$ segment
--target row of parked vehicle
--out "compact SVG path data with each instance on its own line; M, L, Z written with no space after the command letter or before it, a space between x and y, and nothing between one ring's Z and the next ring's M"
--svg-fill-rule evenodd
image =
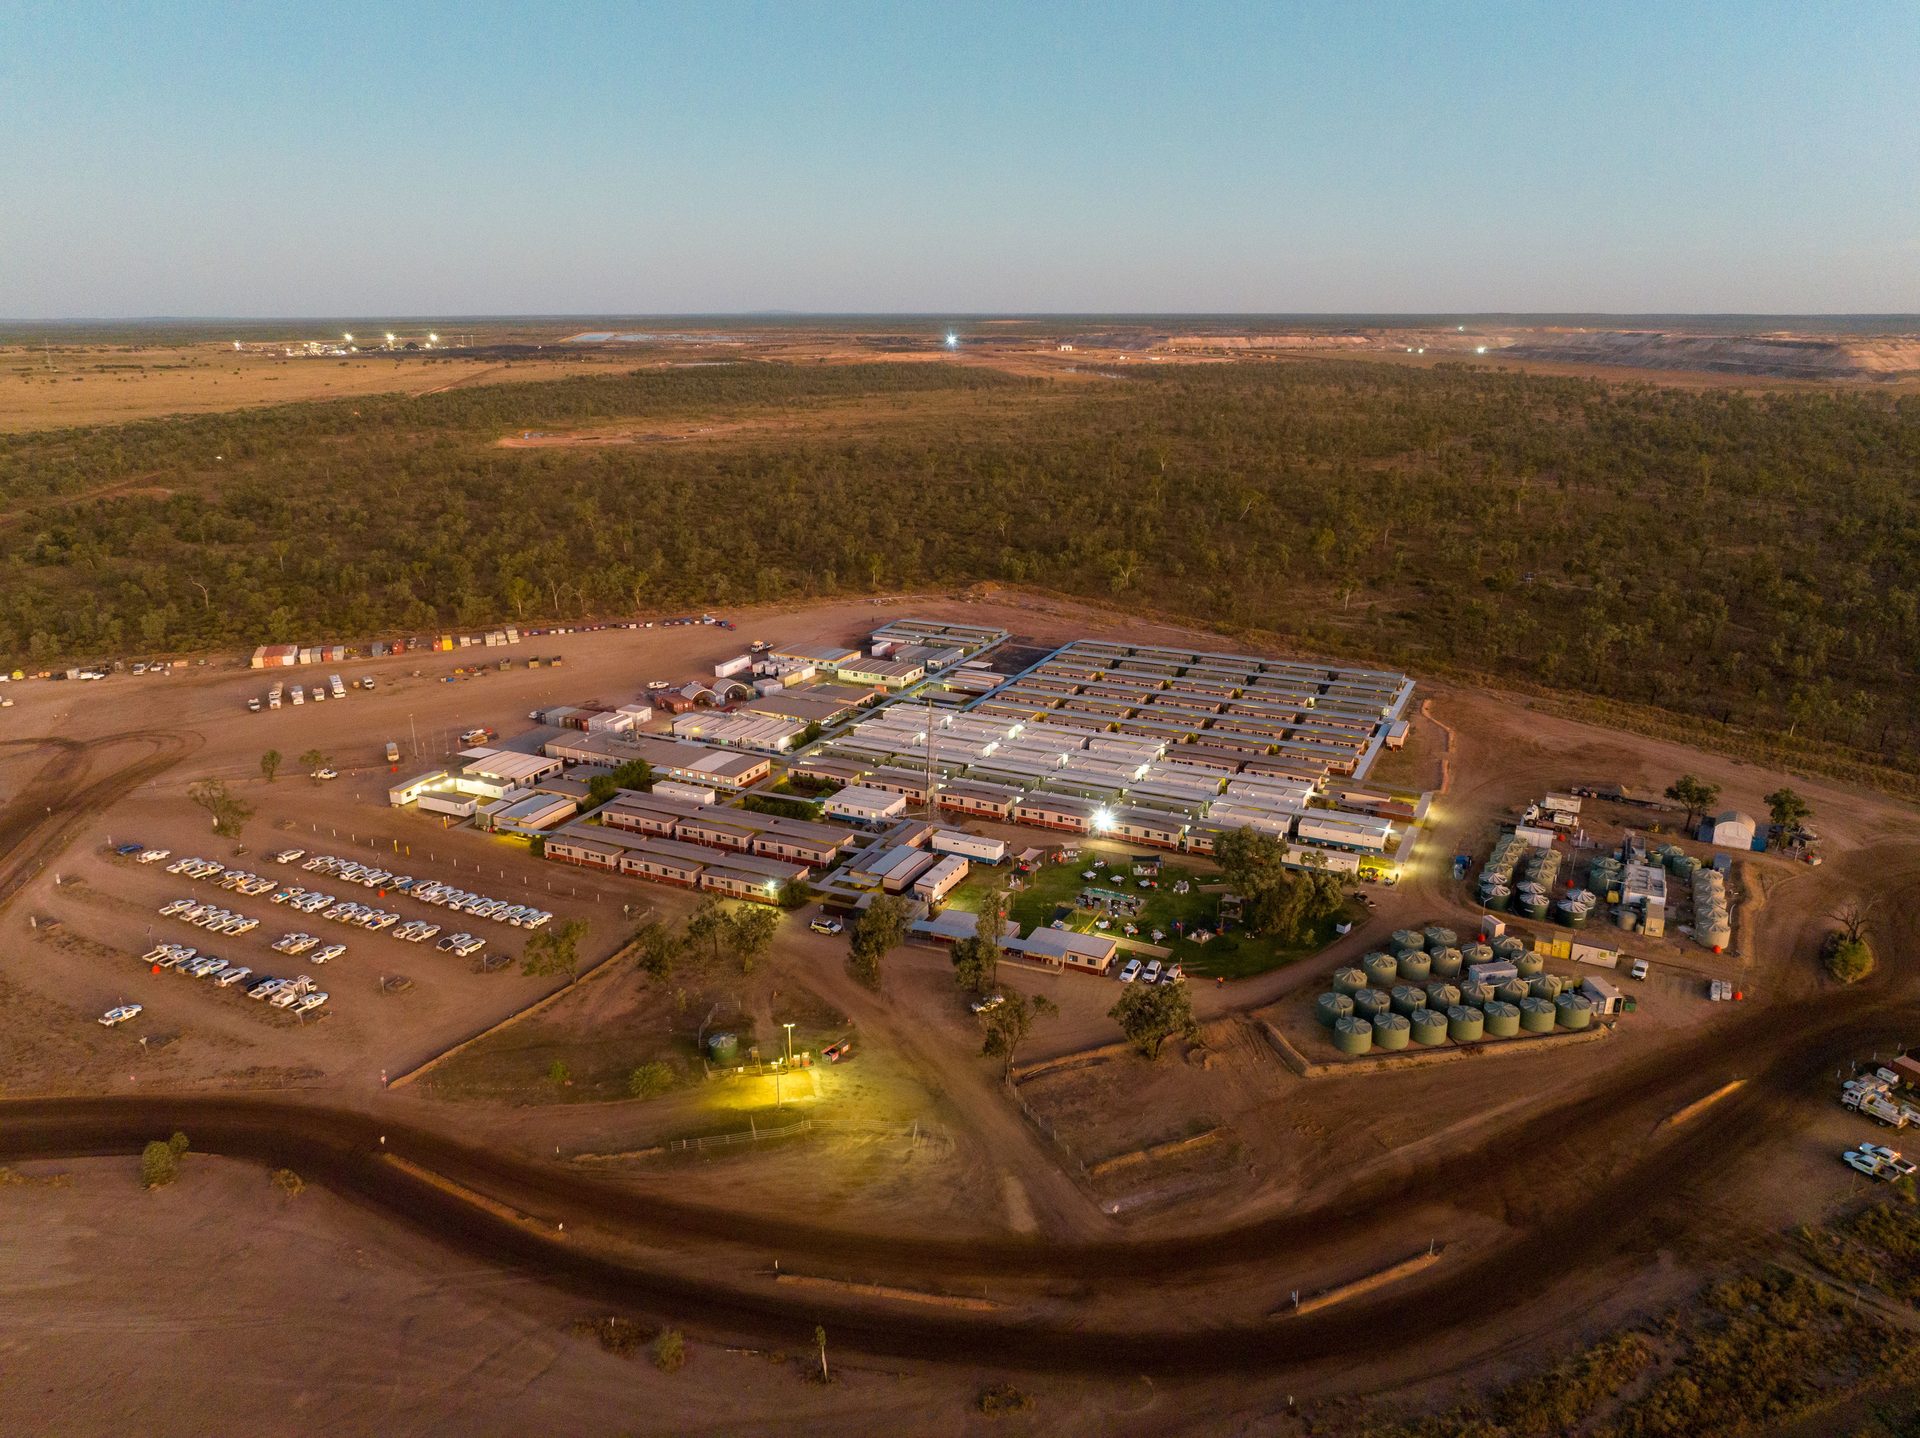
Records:
M413 878L335 856L315 855L306 858L301 868L369 888L407 893L411 898L456 912L533 931L551 920L551 913L533 906L496 899L436 881ZM292 863L304 857L303 850L286 850L272 856L279 862Z
M189 857L168 866L167 872L192 878L216 882L218 887L252 896L264 893L276 887L274 879L242 869L226 867L218 861L194 857Z
M311 961L321 965L346 954L346 945L337 943L321 946L318 936L296 931L285 936L271 946L274 951L292 956L311 955Z
M158 913L164 917L175 917L211 932L238 935L249 932L258 926L259 920L210 904L199 903L190 898L172 900L159 908Z
M1183 966L1176 962L1164 965L1157 959L1148 961L1143 968L1141 960L1136 958L1128 960L1119 973L1119 981L1128 985L1137 981L1150 985L1157 984L1169 984L1181 981L1184 977Z
M249 997L301 1015L315 1012L328 1002L329 994L319 990L309 978L286 979L267 976L255 977L250 967L227 962L216 955L200 953L186 945L161 943L142 956L142 961L156 968L170 969L189 977L209 980L222 989L244 984Z

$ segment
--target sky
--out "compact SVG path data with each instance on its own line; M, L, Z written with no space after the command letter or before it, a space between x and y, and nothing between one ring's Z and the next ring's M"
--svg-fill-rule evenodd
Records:
M106 3L0 0L0 317L829 313L1627 312L1920 313L1920 4L1898 3L1471 3L964 3L429 3Z

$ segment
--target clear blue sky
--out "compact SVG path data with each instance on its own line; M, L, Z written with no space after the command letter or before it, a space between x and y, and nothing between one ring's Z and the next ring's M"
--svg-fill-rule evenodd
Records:
M1910 3L1464 3L860 4L344 3L0 3L0 316L646 313L745 311L1920 311L1920 6Z

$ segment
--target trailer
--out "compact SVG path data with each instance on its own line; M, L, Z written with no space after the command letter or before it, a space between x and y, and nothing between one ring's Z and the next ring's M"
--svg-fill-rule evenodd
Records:
M268 693L268 707L272 710L278 710L282 705L284 685L276 682L271 687Z
M940 829L931 836L930 846L935 852L961 856L970 860L991 865L1003 863L1007 859L1008 847L1007 842L958 830Z
M337 673L329 676L329 686L332 698L339 699L346 697L346 689L341 676Z

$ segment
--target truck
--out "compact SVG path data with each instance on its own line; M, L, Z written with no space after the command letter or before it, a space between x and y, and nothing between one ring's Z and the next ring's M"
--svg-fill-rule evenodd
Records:
M302 706L306 700L303 685L294 685L290 692L290 699L293 706Z
M329 685L332 697L338 699L346 697L346 689L341 676L337 673L329 676Z
M1900 1129L1906 1127L1912 1120L1911 1111L1891 1099L1880 1086L1849 1084L1843 1092L1841 1102L1846 1109L1864 1114L1885 1126Z
M272 710L278 710L282 705L284 686L280 683L274 683L268 693L268 708Z
M398 744L394 741L389 741L385 747L386 758L389 764L397 764L401 756Z

